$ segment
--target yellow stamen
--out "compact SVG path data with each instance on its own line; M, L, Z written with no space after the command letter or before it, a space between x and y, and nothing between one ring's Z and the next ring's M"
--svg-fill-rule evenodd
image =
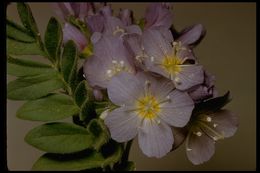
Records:
M151 119L156 117L157 115L160 111L161 110L159 105L160 105L156 98L154 96L150 95L146 95L138 100L136 104L137 110L137 114L141 116L142 117Z
M170 74L171 75L179 73L181 70L181 68L182 67L178 66L182 64L180 59L178 57L174 56L172 57L166 56L162 61L162 65L166 72Z

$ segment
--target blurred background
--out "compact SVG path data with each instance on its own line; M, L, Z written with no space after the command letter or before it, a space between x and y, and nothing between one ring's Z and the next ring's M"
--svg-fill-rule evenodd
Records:
M220 95L222 95L230 89L233 100L226 107L236 114L239 119L239 128L234 136L216 143L216 150L214 156L207 162L198 166L194 165L187 159L184 146L182 146L174 152L168 154L161 159L151 158L146 157L141 151L138 146L137 137L134 141L129 158L136 163L137 170L223 170L256 170L256 3L174 3L172 12L174 13L173 24L177 30L181 30L186 27L195 24L200 23L206 28L207 32L206 37L202 41L195 49L195 53L198 58L200 63L211 73L215 75L216 79L216 86ZM15 115L17 110L24 102L7 100L7 160L9 170L30 170L33 164L43 152L40 151L30 146L24 142L24 137L30 129L42 123L19 120ZM43 36L50 16L56 16L49 3L29 3L41 33ZM116 14L120 8L128 8L134 11L134 16L137 18L143 17L147 3L110 3ZM7 17L20 23L15 4L11 3L7 8ZM8 77L8 82L13 78Z

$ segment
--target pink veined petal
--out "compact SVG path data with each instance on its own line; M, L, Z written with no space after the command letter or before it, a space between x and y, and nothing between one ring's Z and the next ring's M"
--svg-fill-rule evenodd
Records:
M113 77L108 84L107 89L109 99L115 104L120 105L131 105L135 104L136 100L144 93L143 83L145 82L142 77L139 73L135 75L127 73L128 72L121 72L121 73Z
M169 42L173 42L174 40L173 35L172 37L172 33L168 28L164 27L160 27L162 26L158 27L153 27L153 29L157 30L163 35L164 39L165 39Z
M204 162L208 161L214 154L215 150L215 146L214 141L210 138L198 128L198 131L201 132L201 136L196 135L196 130L194 134L191 130L187 137L186 142L186 154L189 160L195 165L201 164Z
M72 3L69 3L71 8L72 8L73 12L74 12L75 17L79 17L80 7L80 3L74 3L76 2Z
M104 16L98 15L91 15L93 16L88 16L85 20L91 31L92 32L102 32L104 27Z
M127 26L132 24L132 11L128 9L122 9L124 10L120 10L119 15L119 16L121 20L124 24L125 25Z
M111 16L107 16L106 18L105 16L104 25L104 29L103 33L105 34L112 35L122 34L123 32L124 31L120 32L122 31L117 31L118 29L119 28L123 30L124 30L124 26L121 20L118 18Z
M143 35L142 39L144 48L147 53L150 57L151 58L152 56L154 60L152 61L155 63L161 63L162 58L163 58L167 56L172 55L173 51L173 49L169 41L165 39L162 35L158 30L150 29L149 30L145 30L143 33Z
M174 141L172 132L170 127L167 125L162 121L159 123L154 119L144 119L142 122L141 126L139 129L138 136L138 140L139 146L144 154L148 156L149 157L153 157L160 158L166 155L171 149Z
M106 76L106 72L105 69L107 69L107 64L103 63L102 59L98 57L94 56L92 56L85 60L85 62L83 68L84 73L85 77L89 83L92 87L97 87L106 88L109 80Z
M105 17L112 16L112 11L111 7L107 5L107 6L102 7L100 10L102 15L107 16Z
M74 15L74 13L70 5L68 4L70 3L52 3L52 8L53 6L54 10L58 16L62 18L63 19L64 19L70 15Z
M203 70L201 65L179 65L181 66L181 70L180 72L176 74L175 78L173 81L177 89L182 90L186 90L196 85L201 84L203 83L204 77ZM177 78L178 80L175 79Z
M145 16L146 22L145 28L149 28L153 27L162 26L166 28L169 28L172 24L172 19L173 17L171 12L166 6L161 3L152 3L151 5L150 3L146 10Z
M173 91L175 87L171 80L168 79L161 76L159 77L157 77L153 76L155 77L150 77L151 83L151 91L153 94L158 100L160 102L164 101L168 99L167 96Z
M110 112L109 112L104 121L106 125L109 129L112 139L116 140L118 142L125 142L134 138L137 134L139 125L140 125L141 121L140 117L133 112L134 111L128 111L134 108L126 106L124 107L118 108Z
M187 45L191 44L195 42L200 38L203 33L204 31L205 33L203 26L200 24L196 24L198 25L194 25L186 29L183 33L177 40L178 41L180 41L183 45Z
M142 56L142 49L141 36L137 34L128 34L124 36L125 43L124 41L124 43L128 50L131 50L132 54L134 54L136 56Z
M159 117L165 121L168 124L175 127L183 127L187 124L190 119L192 112L192 111L194 107L194 103L187 93L176 90L175 90L169 94L170 100L170 101L165 103L161 105L161 110L159 114Z
M103 59L103 63L107 63L111 65L112 68L112 61L115 60L119 63L123 61L123 63L125 67L128 71L135 72L135 68L134 68L132 59L129 57L131 56L130 54L124 45L122 40L118 37L110 35L103 35L101 39L94 45L94 54L99 57Z
M230 137L234 135L238 127L238 118L235 114L228 110L221 110L217 112L211 115L212 119L213 126L215 122L216 127L214 128L217 132L221 134L225 137Z
M91 9L91 5L92 4L88 3L84 2L86 3L79 3L79 12L78 17L82 20L84 21L84 19L87 15L88 17L88 14Z
M128 34L135 33L141 35L142 33L142 31L138 25L129 25L131 26L127 26L125 29Z
M77 28L72 25L68 23L65 23L63 30L64 37L63 41L66 42L69 40L73 40L76 44L79 50L82 51L86 46L87 45L87 41L83 33L79 32L81 31L77 29Z

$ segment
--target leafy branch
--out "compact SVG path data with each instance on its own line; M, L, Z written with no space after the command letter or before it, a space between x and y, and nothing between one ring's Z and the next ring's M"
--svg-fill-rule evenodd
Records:
M92 90L88 85L86 81L81 78L82 74L82 70L78 69L79 57L76 45L72 40L68 41L64 46L62 43L63 37L62 28L59 22L53 16L49 21L44 36L44 41L42 41L37 25L28 4L22 3L17 3L17 8L22 24L22 26L8 19L6 27L7 33L7 71L9 75L17 76L16 79L8 83L7 90L7 98L13 100L24 100L26 101L19 109L16 114L18 118L33 121L40 121L45 123L29 131L24 140L29 144L47 153L40 157L33 166L33 170L69 170L102 169L113 168L114 164L119 164L124 150L121 144L110 139L109 133L102 119L97 118L100 112L96 112ZM34 60L26 58L20 58L21 55L38 55L45 58L50 62L47 64L38 62ZM73 123L55 122L53 121L62 120L69 117L73 117Z

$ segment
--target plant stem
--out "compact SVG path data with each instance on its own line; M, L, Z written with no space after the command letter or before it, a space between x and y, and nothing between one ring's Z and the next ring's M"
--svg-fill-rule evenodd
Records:
M127 142L124 153L123 154L121 162L122 160L122 164L127 162L128 160L129 155L131 147L133 140L131 140Z

